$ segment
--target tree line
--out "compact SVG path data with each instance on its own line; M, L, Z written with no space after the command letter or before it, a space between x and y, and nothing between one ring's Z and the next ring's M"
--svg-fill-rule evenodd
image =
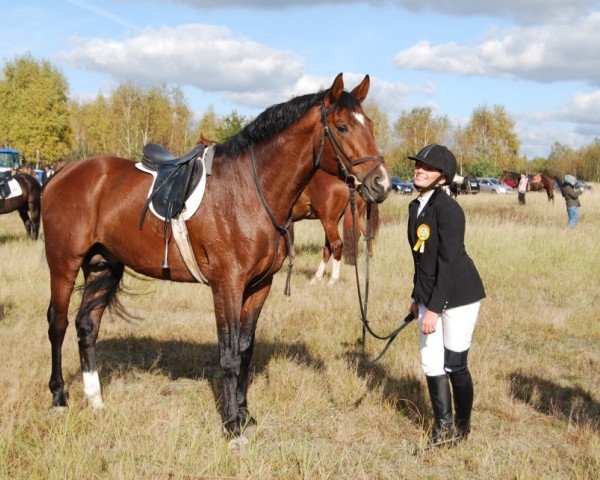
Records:
M62 73L48 61L26 54L4 65L0 79L0 146L14 148L20 151L28 163L38 166L53 164L60 159L75 160L98 154L115 155L138 160L145 144L151 142L158 143L177 155L188 152L201 136L220 142L235 134L253 119L233 111L221 117L210 104L200 118L196 121L181 88L168 86L145 87L129 82L122 83L108 93L98 93L94 99L69 98L68 82ZM438 143L450 146L459 161L459 173L481 176L499 176L504 170L546 173L562 175L568 173L589 181L600 181L600 137L578 150L556 141L552 146L549 156L529 159L519 154L521 143L515 131L515 122L502 105L476 107L465 125L454 125L446 115L436 114L430 106L417 107L404 111L393 122L375 101L370 100L364 107L375 124L375 137L394 175L407 178L412 174L411 163L405 159L427 144Z

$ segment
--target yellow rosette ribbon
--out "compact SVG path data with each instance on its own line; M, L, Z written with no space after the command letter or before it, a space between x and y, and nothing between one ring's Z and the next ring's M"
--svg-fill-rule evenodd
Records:
M412 251L419 251L420 253L424 253L425 245L425 241L429 238L430 234L430 230L429 226L425 224L421 224L417 229L417 234L418 240L414 246Z

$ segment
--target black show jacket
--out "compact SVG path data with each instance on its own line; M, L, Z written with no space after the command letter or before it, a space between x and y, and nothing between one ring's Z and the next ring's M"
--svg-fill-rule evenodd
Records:
M467 254L464 246L465 220L464 212L457 202L439 188L433 193L420 215L417 217L419 205L418 198L409 203L408 238L413 255L415 273L413 280L414 285L412 296L415 302L424 304L431 311L441 313L444 309L467 305L480 300L485 297L484 287L478 272L472 260ZM417 242L417 228L424 223L430 230L429 238L425 241L423 254L412 249Z

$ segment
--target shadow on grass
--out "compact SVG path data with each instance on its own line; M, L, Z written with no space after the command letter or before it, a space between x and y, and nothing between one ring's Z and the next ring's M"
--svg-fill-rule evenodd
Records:
M579 425L586 424L600 432L600 402L594 399L589 392L580 387L566 387L536 375L530 375L519 372L513 372L509 377L512 395L521 401L528 404L541 413L554 416Z
M383 400L391 405L399 412L417 426L422 427L424 422L423 411L429 415L430 408L427 394L422 387L421 379L414 375L409 375L398 378L390 376L382 365L375 363L363 357L359 351L348 351L344 355L349 364L355 367L358 375L366 380L369 390L383 389ZM356 407L362 402L363 396L354 403Z
M15 305L11 302L8 302L4 304L0 304L0 323L2 323L11 311L14 309Z
M29 240L24 231L22 232L24 233L4 233L0 234L0 245L5 245L13 243L20 242L27 240Z
M318 243L302 243L298 244L294 244L294 251L296 255L311 254L317 254L322 252L324 243L316 244Z
M218 411L222 412L221 396L222 392L222 373L219 361L218 347L216 343L199 343L184 341L162 341L146 337L131 337L101 340L97 344L97 352L102 382L109 382L114 374L121 374L133 370L150 371L159 371L174 380L183 379L206 380L210 385ZM252 360L250 366L250 384L253 376L264 372L272 358L288 358L296 362L319 371L325 367L321 359L313 357L304 343L298 342L289 343L256 341Z

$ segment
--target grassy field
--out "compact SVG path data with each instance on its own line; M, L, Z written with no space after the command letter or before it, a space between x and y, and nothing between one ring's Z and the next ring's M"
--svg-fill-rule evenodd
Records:
M71 323L63 349L65 378L71 407L66 415L51 415L49 390L50 352L45 315L49 296L48 272L43 253L43 241L27 241L17 213L0 216L0 447L0 479L132 479L277 478L388 479L407 478L538 479L600 479L600 185L596 186L582 197L581 221L575 231L567 232L564 200L548 205L544 194L528 193L526 207L518 207L516 196L479 195L458 198L467 215L467 249L481 272L488 295L483 304L469 359L476 391L472 437L455 449L423 453L431 418L424 379L419 362L416 324L406 328L379 364L368 362L384 345L372 339L367 342L368 359L362 359L359 346L360 324L353 270L344 266L339 284L310 286L308 281L319 263L324 232L316 220L296 224L296 251L291 298L284 297L285 270L279 272L259 322L249 395L250 409L259 422L257 436L244 453L231 452L221 434L219 405L221 387L211 293L207 287L146 280L127 275L123 281L132 294L120 298L130 313L144 319L127 321L108 313L103 321L97 348L106 409L96 415L82 403L82 386L74 324L77 297L72 303ZM381 208L383 223L373 257L369 315L373 328L384 333L395 327L408 310L412 265L405 233L409 197L391 196Z

